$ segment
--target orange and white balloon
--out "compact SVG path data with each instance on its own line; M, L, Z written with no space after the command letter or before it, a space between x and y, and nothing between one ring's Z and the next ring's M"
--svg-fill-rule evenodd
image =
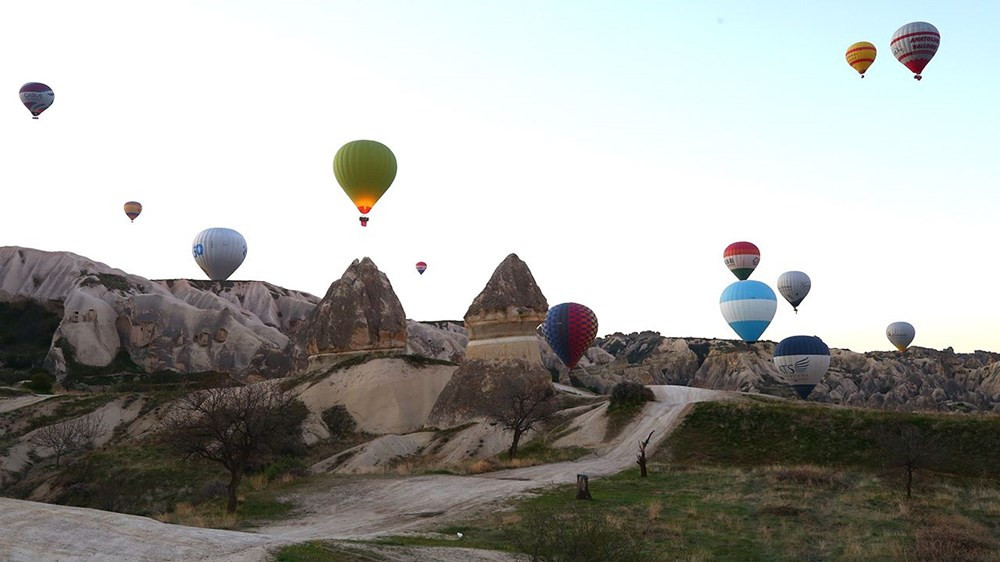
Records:
M936 27L927 22L912 22L901 27L891 36L890 47L894 56L911 71L915 74L914 79L919 80L923 79L921 73L937 52L940 42L940 35Z
M865 73L875 60L876 56L876 48L871 42L858 42L851 45L846 52L846 59L849 65L853 68L864 78Z

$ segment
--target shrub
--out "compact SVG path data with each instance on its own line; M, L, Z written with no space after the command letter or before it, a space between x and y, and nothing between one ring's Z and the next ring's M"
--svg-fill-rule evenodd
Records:
M30 376L30 381L25 385L30 389L36 393L41 394L50 394L53 392L53 388L52 384L54 379L49 373L42 371L44 372L35 372Z
M630 409L639 407L646 402L651 401L655 401L655 397L651 389L639 383L628 381L623 381L618 383L612 388L609 409Z
M343 437L355 431L356 425L355 421L344 405L336 405L322 412L321 416L333 437Z

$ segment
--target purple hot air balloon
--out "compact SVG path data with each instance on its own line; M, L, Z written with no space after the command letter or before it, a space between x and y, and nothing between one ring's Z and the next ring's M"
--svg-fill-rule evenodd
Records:
M53 103L54 99L54 92L50 87L42 83L30 82L22 86L19 93L21 102L25 105L35 119Z

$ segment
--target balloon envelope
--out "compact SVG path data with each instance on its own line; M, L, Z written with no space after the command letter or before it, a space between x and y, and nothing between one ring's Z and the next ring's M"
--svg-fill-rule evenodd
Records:
M226 228L209 228L201 232L194 238L192 250L195 261L212 281L223 281L229 278L244 261L247 251L247 245L243 236L237 231Z
M829 348L820 338L813 336L792 336L783 340L775 347L774 356L774 362L783 380L794 389L801 399L806 399L828 370L831 361Z
M741 241L729 245L724 251L723 255L725 264L736 277L741 280L746 280L758 265L760 256L759 249L753 244L749 242Z
M39 115L47 109L54 101L54 93L52 89L43 83L30 82L25 84L20 88L19 95L21 101L31 113L34 119L37 119Z
M567 367L572 370L595 339L598 329L598 322L596 316L592 310L583 305L575 303L561 303L549 309L544 322L541 327L541 332L552 349Z
M342 188L362 214L367 214L393 182L397 171L396 158L389 148L379 142L370 140L356 140L343 145L337 152L333 161L333 169L335 177Z
M729 285L723 292L720 299L720 308L726 321L742 340L749 343L757 341L766 329L773 318L777 307L776 297L772 289L762 282L747 280L742 280Z
M887 327L886 331L886 335L889 340L900 352L904 352L915 337L915 330L913 326L906 322L894 322Z
M889 44L894 56L911 71L915 74L914 78L920 81L922 71L934 56L939 47L940 41L940 35L936 27L926 22L912 22L901 27L893 34Z
M416 269L421 276L425 271L427 269L427 265L425 262L421 261L416 263Z
M849 65L857 71L863 79L865 73L874 61L876 56L876 48L871 42L858 42L851 45L846 52L846 59Z
M133 201L129 201L124 204L124 209L125 213L132 221L139 216L142 210L142 206L139 202Z
M811 288L811 281L806 273L798 271L788 271L779 276L777 283L777 287L780 294L792 305L794 310L797 312L797 307L807 295Z

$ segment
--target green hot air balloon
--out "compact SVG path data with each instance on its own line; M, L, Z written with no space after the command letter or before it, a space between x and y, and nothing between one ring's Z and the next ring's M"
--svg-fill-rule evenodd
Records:
M366 215L391 185L397 173L397 165L396 158L388 147L376 141L368 140L356 140L346 144L339 149L333 159L333 172L339 184L361 213ZM369 217L361 215L359 219L362 226L366 226Z

